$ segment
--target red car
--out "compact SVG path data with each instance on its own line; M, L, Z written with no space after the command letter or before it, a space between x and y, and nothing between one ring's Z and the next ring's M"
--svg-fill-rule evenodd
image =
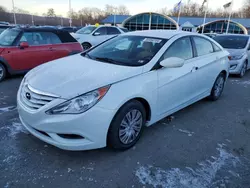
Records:
M82 46L66 31L54 29L42 28L12 28L4 31L0 36L0 82L8 75L24 73L37 66L50 61L78 53L82 51Z

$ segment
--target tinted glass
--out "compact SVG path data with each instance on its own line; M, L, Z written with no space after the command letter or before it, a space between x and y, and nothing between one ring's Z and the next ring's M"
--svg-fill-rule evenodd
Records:
M128 29L124 28L119 28L124 32L128 32Z
M75 33L82 34L90 34L97 28L94 26L87 26L85 27L80 29Z
M185 60L189 59L193 57L192 45L190 39L191 38L185 37L187 38L183 38L176 41L170 46L164 55L164 59L171 57L177 57Z
M107 34L110 35L120 34L120 31L116 28L112 27L108 27L107 30Z
M57 35L53 33L49 32L24 32L22 38L21 36L20 42L28 42L30 46L44 45L53 44L57 44L61 43L61 41Z
M102 27L98 29L97 29L94 34L97 33L99 33L99 35L106 35L107 34L107 30L106 27Z
M211 42L206 39L199 37L193 37L195 45L196 45L197 55L200 56L205 55L211 53L213 53L214 49L213 51L213 47L211 43Z
M5 30L7 29L5 28L0 28L0 34Z
M241 49L245 48L249 39L249 37L247 36L237 36L229 35L227 36L217 36L214 38L213 39L219 43L223 48L234 49Z
M20 30L10 29L6 29L8 30L3 31L0 36L0 45L3 46L11 46L19 34L20 32Z
M104 62L127 66L140 66L145 64L149 62L162 47L166 42L166 39L153 38L149 37L139 36L119 36L114 38L96 47L89 51L85 56L95 60Z

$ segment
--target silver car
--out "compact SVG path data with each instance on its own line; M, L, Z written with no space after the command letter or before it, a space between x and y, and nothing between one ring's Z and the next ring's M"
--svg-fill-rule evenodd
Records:
M213 39L218 42L218 43L230 53L230 59L231 57L230 64L230 74L235 74L241 76L239 77L243 77L248 69L250 69L250 36L246 35L234 34L222 34L224 35L219 35L214 38Z

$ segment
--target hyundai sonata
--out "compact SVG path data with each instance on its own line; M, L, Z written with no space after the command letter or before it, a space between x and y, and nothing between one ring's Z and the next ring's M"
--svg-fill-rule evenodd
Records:
M30 71L23 80L19 89L17 98L20 120L29 132L38 138L57 147L68 150L84 150L104 147L108 145L116 149L127 149L134 145L139 139L145 126L149 126L163 118L203 98L208 97L213 100L217 100L221 95L229 72L228 53L217 43L208 37L201 35L187 32L175 31L153 30L155 31L140 31L123 34L105 42L81 54L71 56L44 64Z

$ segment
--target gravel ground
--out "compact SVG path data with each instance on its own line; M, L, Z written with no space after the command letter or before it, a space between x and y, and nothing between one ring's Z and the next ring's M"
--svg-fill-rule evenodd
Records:
M154 125L146 129L140 140L135 147L123 152L119 152L106 148L97 150L77 152L64 151L48 145L29 134L19 122L16 107L16 94L22 77L16 77L0 83L0 170L0 187L7 188L17 187L22 188L56 187L65 188L73 187L78 188L99 188L103 187L112 188L154 187L161 188L205 188L209 187L228 188L249 188L250 184L250 71L244 78L230 77L222 97L219 101L213 102L203 100L174 114L171 118L166 118Z

